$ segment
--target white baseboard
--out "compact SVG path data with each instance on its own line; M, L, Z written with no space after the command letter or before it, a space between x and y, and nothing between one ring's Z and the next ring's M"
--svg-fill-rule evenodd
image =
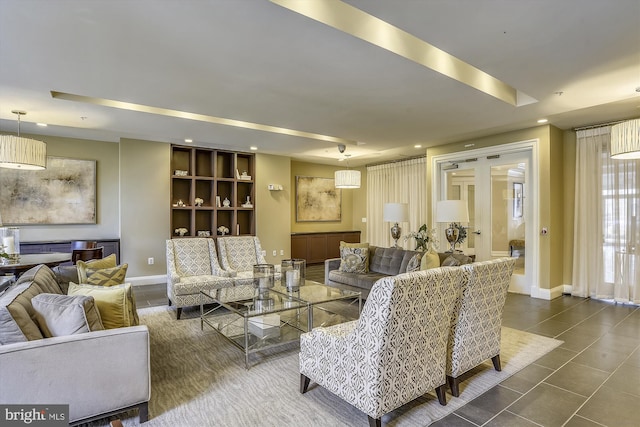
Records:
M545 289L532 287L531 292L531 297L548 300L552 300L561 296L565 293L565 285L561 285L550 289Z
M126 282L130 283L134 286L140 286L157 284L166 283L166 275L153 275L155 276L150 276L130 277L126 278Z

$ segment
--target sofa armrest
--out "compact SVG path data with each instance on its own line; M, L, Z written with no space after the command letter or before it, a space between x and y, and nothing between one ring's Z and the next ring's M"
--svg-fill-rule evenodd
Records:
M329 272L335 270L339 269L340 265L341 258L332 258L330 259L326 259L325 262L325 284L328 280L329 276Z
M0 346L0 401L4 404L69 404L69 423L149 402L150 396L150 365L149 334L147 326L142 325L31 341Z

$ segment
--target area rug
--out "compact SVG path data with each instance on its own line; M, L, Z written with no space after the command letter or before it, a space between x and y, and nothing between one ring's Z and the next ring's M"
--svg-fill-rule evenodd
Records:
M139 310L141 323L149 326L151 347L151 377L152 389L149 410L150 420L143 425L150 427L236 426L360 426L367 425L367 416L331 393L312 383L305 395L299 393L298 347L294 344L283 350L252 355L252 367L246 371L244 364L244 353L207 327L201 331L199 319L192 312L190 317L175 321L175 312L163 306ZM461 385L461 393L459 399L447 394L448 405L441 406L433 392L384 416L383 425L415 427L427 425L451 413L561 344L558 340L503 327L501 356L502 372L495 371L490 361L475 369ZM119 416L125 426L138 426L137 410ZM103 420L99 425L108 425L108 420Z

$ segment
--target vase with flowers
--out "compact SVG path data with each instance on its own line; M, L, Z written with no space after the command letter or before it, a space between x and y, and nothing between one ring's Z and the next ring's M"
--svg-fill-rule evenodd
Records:
M219 226L217 229L218 232L223 236L229 233L229 228L228 228L225 226Z
M405 242L410 239L413 238L415 242L415 251L427 251L433 248L437 248L438 243L436 237L435 229L429 230L425 223L418 230L417 232L412 232L405 236Z

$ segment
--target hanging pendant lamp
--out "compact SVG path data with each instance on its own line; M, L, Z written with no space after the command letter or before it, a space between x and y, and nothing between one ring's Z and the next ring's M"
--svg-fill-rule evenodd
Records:
M348 169L343 170L337 170L334 174L335 188L350 189L360 188L361 184L361 175L360 171L356 170ZM343 144L339 144L338 147L340 153L344 153L346 146ZM347 169L348 167L348 159L350 155L346 153L345 158L347 161Z
M634 119L611 126L610 157L616 159L640 159L640 119Z
M0 167L16 169L33 170L41 170L46 168L46 144L45 142L29 138L20 137L20 117L27 114L25 111L15 110L11 111L18 116L18 135L0 135Z

